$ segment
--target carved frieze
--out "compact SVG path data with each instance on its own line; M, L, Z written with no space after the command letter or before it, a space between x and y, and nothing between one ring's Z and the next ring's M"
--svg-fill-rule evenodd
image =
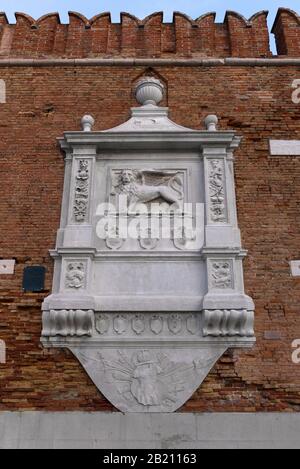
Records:
M171 337L180 334L187 337L191 335L201 334L200 313L191 314L183 313L163 313L159 314L135 313L120 314L116 313L96 313L95 326L97 331L104 336L124 335L137 336L156 336L163 335Z
M191 228L187 230L184 226L179 235L174 233L174 230L170 229L171 235L169 241L170 248L176 247L175 248L181 251L198 248L202 241L198 241L195 234ZM160 237L148 227L151 224L150 219L146 221L146 229L137 225L136 229L139 245L142 250L149 251L158 249L163 245L161 237ZM126 246L126 239L121 238L119 234L118 226L116 225L115 229L108 232L105 240L105 244L108 249L114 251L120 250L121 248ZM160 223L158 226L160 233L162 228Z

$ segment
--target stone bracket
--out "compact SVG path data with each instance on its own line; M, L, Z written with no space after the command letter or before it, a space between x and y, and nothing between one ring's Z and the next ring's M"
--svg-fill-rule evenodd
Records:
M58 336L69 337L78 336L76 337L88 336L92 336L93 326L93 317L94 315L92 310L52 310L43 312L43 324L42 337L53 337Z
M247 337L254 337L254 312L245 310L212 310L214 311L204 310L204 321L203 334L204 336L223 337L232 337L236 336Z

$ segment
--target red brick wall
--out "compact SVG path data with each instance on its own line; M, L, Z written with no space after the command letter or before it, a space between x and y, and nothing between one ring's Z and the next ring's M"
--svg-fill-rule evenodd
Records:
M69 24L61 24L58 13L50 13L36 20L23 13L16 13L16 24L9 24L6 14L0 12L0 57L41 58L54 58L67 57L71 58L100 57L146 57L150 58L183 57L197 58L202 57L244 57L259 58L272 56L269 44L269 32L267 22L268 11L262 11L255 14L248 20L239 13L228 11L223 23L215 23L215 13L208 13L195 20L176 11L172 23L164 23L162 12L155 13L142 20L127 13L121 13L121 23L112 23L110 13L103 13L95 16L89 20L79 13L69 11ZM272 31L275 35L278 55L298 56L300 52L300 16L292 10L281 8L278 12Z
M267 12L261 12L255 15L248 21L242 16L234 12L228 12L223 24L215 23L215 13L210 13L194 20L181 13L175 13L172 24L163 23L163 13L155 13L142 21L127 13L121 13L121 24L112 23L109 13L98 15L89 20L79 13L69 12L69 24L61 24L58 13L45 15L37 21L29 16L22 13L16 13L16 25L9 25L6 16L0 13L0 56L19 57L74 57L78 58L119 56L126 57L226 57L230 56L249 57L267 57L271 55L269 44L269 36L267 24Z
M280 8L277 15L272 31L275 35L277 50L279 55L287 55L291 57L299 57L300 53L300 17L294 12L288 9Z
M244 265L246 292L253 297L256 305L256 327L257 344L252 350L228 352L218 363L194 396L184 407L183 411L300 411L300 365L293 364L291 358L291 341L300 338L300 280L291 278L288 261L300 258L300 158L269 158L268 138L300 139L300 105L291 103L292 81L300 78L298 68L294 66L242 67L234 66L178 67L170 65L154 68L168 84L168 102L171 118L180 124L197 129L203 128L202 121L207 114L215 113L219 116L221 129L234 129L245 138L236 156L236 183L239 221L244 247L250 251ZM126 120L132 105L131 83L146 70L140 66L62 66L0 67L0 78L7 81L7 104L0 104L0 170L1 180L0 211L0 257L17 259L15 276L0 276L0 338L7 342L7 365L0 365L0 410L40 409L49 410L111 410L112 406L100 394L78 362L68 351L43 349L39 342L41 330L41 302L50 292L53 265L47 251L55 246L56 231L59 225L64 170L63 159L55 139L64 131L79 129L80 117L87 112L96 118L95 130L110 128ZM22 292L22 273L25 266L39 264L47 266L46 291L41 294L26 294ZM128 37L123 38L118 30L114 36L99 27L99 39L94 41L95 50L100 52L103 37L115 50L122 41L130 57L134 50L129 36L132 20L128 19ZM153 51L161 50L161 43L170 50L175 31L166 28L162 37L157 16L152 18L156 39L151 45ZM186 50L186 35L176 35L176 50ZM81 41L68 45L71 55ZM186 20L178 16L179 28L186 26ZM107 16L94 21L108 22ZM54 37L49 26L47 37ZM213 21L210 15L201 21ZM81 21L75 15L74 22ZM67 37L62 30L61 37Z

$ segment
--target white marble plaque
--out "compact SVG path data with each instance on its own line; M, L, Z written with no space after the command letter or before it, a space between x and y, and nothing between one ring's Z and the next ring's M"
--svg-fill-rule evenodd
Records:
M270 152L271 156L300 156L300 140L270 140Z
M292 261L290 262L291 274L294 277L300 277L300 260L295 260L297 261Z
M0 260L0 275L10 275L14 274L15 264L15 260L7 259L5 260Z

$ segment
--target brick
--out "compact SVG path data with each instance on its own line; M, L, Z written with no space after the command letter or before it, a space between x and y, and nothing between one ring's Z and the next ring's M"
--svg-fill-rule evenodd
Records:
M163 14L159 11L142 20L128 13L121 13L121 23L112 23L110 13L103 13L95 16L89 20L82 14L75 12L69 12L69 24L61 24L58 13L50 13L37 20L23 13L16 13L17 24L9 24L5 13L0 13L0 42L3 36L0 52L3 57L20 57L24 58L39 57L68 57L72 58L95 57L184 57L268 57L272 55L269 43L269 33L267 23L267 12L260 12L247 19L235 12L228 12L223 23L215 23L215 13L208 13L194 20L181 13L175 11L172 23L163 23ZM295 13L281 9L274 28L280 54L295 54L299 49L299 18Z

